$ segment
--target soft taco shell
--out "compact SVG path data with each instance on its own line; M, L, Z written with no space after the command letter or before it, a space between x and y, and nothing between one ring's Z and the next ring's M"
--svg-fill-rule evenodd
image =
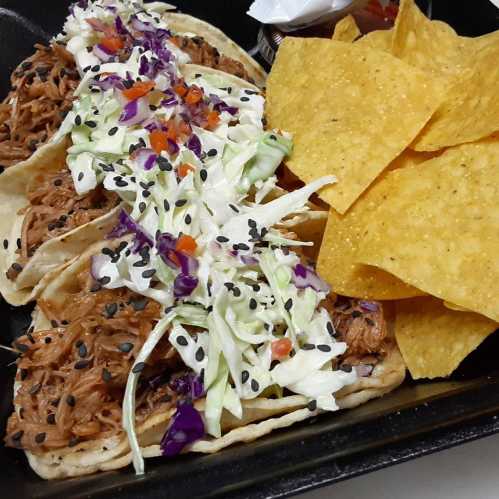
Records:
M238 442L249 442L268 434L276 429L286 427L315 415L319 412L306 409L307 399L299 394L276 399L259 398L243 402L243 417L239 420L225 410L222 416L222 435L219 439L199 440L186 449L187 452L213 453ZM38 454L27 452L29 462L34 471L42 477L48 479L76 476L125 467L132 461L127 438L123 435L104 440L84 442L76 446ZM371 376L366 378L360 378L356 383L341 390L337 395L338 406L343 409L355 407L371 399L384 395L401 384L405 376L405 366L401 356L394 342L389 342L384 359L375 368ZM84 268L89 257L99 251L105 245L110 243L101 242L88 249L83 254L68 265L43 291L42 298L53 300L64 300L64 295L75 290L75 275ZM144 457L154 457L162 455L159 443L166 430L174 408L161 414L156 414L150 417L136 429ZM36 309L32 320L36 330L47 326L48 322L40 309ZM196 401L197 409L202 412L204 408L204 399Z
M265 86L266 74L265 70L243 49L218 28L204 21L188 15L179 13L165 12L163 16L169 26L175 34L190 36L201 36L211 45L217 49L222 54L243 64L248 74L254 81L257 86L261 88Z
M8 250L0 248L0 292L8 303L15 305L22 305L36 298L53 276L54 272L58 272L71 260L82 253L84 249L103 238L113 225L120 206L115 208L105 215L59 236L42 243L14 281L6 278L6 271L17 259L17 240L21 235L24 214L19 214L19 210L30 204L26 196L26 187L32 178L38 175L48 174L61 169L65 166L67 141L61 140L46 145L37 150L31 158L8 169L0 176L0 240L8 240Z

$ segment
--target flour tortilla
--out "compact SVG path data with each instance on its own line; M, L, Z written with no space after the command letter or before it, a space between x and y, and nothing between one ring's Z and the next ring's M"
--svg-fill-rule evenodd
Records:
M175 34L189 36L201 36L211 45L219 50L219 52L226 56L242 63L249 75L254 81L257 86L261 88L265 86L265 82L267 75L264 69L251 56L224 33L214 26L204 21L188 15L179 13L166 12L163 16L169 26Z
M22 305L36 298L53 276L86 248L103 238L115 223L116 215L121 207L116 207L107 214L44 243L37 249L14 282L6 278L6 271L18 259L16 239L20 238L24 215L17 212L29 204L26 194L26 186L34 177L62 169L65 165L67 141L60 140L45 145L36 151L31 158L8 169L0 176L0 240L8 239L9 244L7 250L0 248L0 292L8 303L15 305Z
M277 399L256 398L252 400L242 401L243 417L239 420L225 410L222 416L222 438L201 440L190 445L184 452L213 453L236 443L252 441L280 428L284 428L318 414L318 411L311 411L306 407L307 399L300 395L292 395ZM46 479L65 478L125 467L132 461L127 438L123 435L97 441L83 442L76 446L38 454L26 452L30 465L39 476ZM337 404L343 409L355 407L371 399L384 395L401 384L405 376L405 366L395 343L390 343L384 360L375 367L371 376L367 378L360 378L355 384L343 388L337 395ZM80 257L75 259L48 284L40 297L61 303L67 294L76 291L77 284L75 277L85 266L92 255L98 253L105 246L110 246L109 241L98 243L85 251ZM161 455L159 443L167 428L175 409L159 414L154 414L137 426L137 433L144 457L155 457ZM49 322L40 309L35 309L32 323L36 330L49 326ZM196 402L196 407L202 414L205 401L201 399Z

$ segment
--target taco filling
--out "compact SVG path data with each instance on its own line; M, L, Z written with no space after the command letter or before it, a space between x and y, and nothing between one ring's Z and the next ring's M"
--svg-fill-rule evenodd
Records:
M0 105L0 165L4 167L11 166L30 157L37 148L46 143L57 130L62 122L67 112L71 109L73 93L77 86L80 78L75 66L73 57L61 44L53 43L47 47L37 44L35 54L25 60L16 68L11 77L11 91Z

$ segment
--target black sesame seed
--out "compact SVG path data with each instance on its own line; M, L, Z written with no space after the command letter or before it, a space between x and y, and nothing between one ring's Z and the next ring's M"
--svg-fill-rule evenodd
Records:
M164 209L167 213L170 209L170 205L167 199L164 199L163 203Z
M241 250L248 250L250 249L248 245L244 243L239 243L238 248Z
M130 89L134 84L135 83L131 80L125 80L124 79L123 84L126 89Z
M111 136L115 135L117 133L118 129L118 127L116 126L114 127L113 127L108 131L108 135Z
M206 169L201 169L200 172L200 177L203 182L205 182L207 179L208 174Z
M46 337L44 340L45 344L50 344L52 342L52 338L50 337Z
M241 291L238 287L234 287L232 290L234 296L237 297L241 296Z
M88 353L88 351L86 346L83 342L79 345L78 350L78 355L82 358L83 358L87 357Z
M98 279L98 282L102 285L108 285L111 280L112 279L108 276L101 277L103 278Z
M108 318L112 318L116 313L118 309L118 307L117 303L111 303L105 305L105 310L107 317Z
M243 102L246 102L250 100L248 97L244 97L244 96L239 99Z
M142 277L145 278L150 278L155 274L156 270L157 269L150 269L143 272L142 273Z
M156 161L160 170L163 171L170 171L172 170L172 166L168 159L165 158L161 156L157 156Z
M30 389L28 393L31 395L36 395L40 390L42 386L42 384L40 383L35 383Z
M107 247L104 247L101 251L101 253L105 255L113 257L114 253L111 248Z
M290 298L285 302L284 306L285 310L289 312L291 309L293 305L293 301L292 298Z
M87 127L91 128L95 128L97 125L98 124L94 121L90 120L86 121L84 123Z
M61 325L66 326L70 323L66 320L62 320L61 323Z
M82 120L80 116L81 115L76 115L74 122L76 126L80 126L82 122Z
M273 369L278 365L281 363L276 359L275 359L271 362L269 370L271 371Z
M56 227L55 223L49 223L47 227L49 231L51 231L55 229Z
M148 190L146 189L142 191L142 195L144 198L148 198L151 194L152 193Z
M253 283L252 288L255 292L259 292L261 288L260 285L256 284L254 284Z
M308 410L314 412L317 408L317 401L315 400L311 400L307 405Z
M317 344L317 349L323 352L329 352L331 351L331 347L329 345L323 344L319 344L318 346Z
M326 326L327 328L327 330L330 336L334 337L336 334L336 332L332 323L330 322L328 322Z
M29 351L29 346L24 343L21 343L17 342L16 345L16 347L20 352L25 353L28 351Z
M57 179L55 180L54 180L53 184L56 186L61 186L62 184L62 179Z
M119 187L126 187L128 186L128 182L127 182L123 180L119 180L115 182L116 186Z
M74 368L78 370L86 368L89 366L90 362L89 360L79 360L81 361L77 361L74 365Z
M85 73L91 69L91 68L90 64L88 67L87 65L84 69L83 67L83 72L85 72Z
M357 318L362 316L362 313L360 311L356 310L354 310L351 315L352 315L353 318Z
M24 435L24 431L22 430L20 430L18 431L11 436L12 440L17 441L21 440L22 436Z
M78 175L77 180L79 181L83 180L84 176L84 173L82 172L81 171Z
M187 202L187 199L180 199L176 201L175 204L176 207L180 207L184 206Z
M100 167L101 167L103 171L108 172L114 172L115 170L115 169L112 165L108 165L101 163L100 162Z
M249 307L251 310L255 310L257 307L257 301L253 298L251 298L249 302Z
M76 400L74 396L70 394L66 398L66 402L68 406L73 407L75 406L76 402Z
M143 260L139 260L139 261L133 263L133 267L143 267L147 265L149 263Z
M252 379L251 382L251 389L255 392L257 392L258 391L260 387L258 382L254 379Z
M184 336L181 335L177 337L177 343L182 346L186 346L188 345L188 341L187 340Z
M55 424L56 420L55 418L55 414L53 413L49 413L46 420L47 422L47 424L51 424L51 425Z
M73 447L79 444L80 442L80 437L78 436L74 436L72 437L71 437L68 443L68 447Z
M145 367L146 364L144 362L140 362L136 364L135 364L132 369L132 373L137 374L141 372L142 372Z
M102 289L100 284L96 282L95 284L94 282L90 288L90 292L96 292Z
M313 350L315 347L315 345L308 343L304 343L306 344L303 344L301 348L304 350Z
M268 233L268 229L264 227L261 230L261 238L264 238L267 233Z
M248 219L248 226L251 228L256 228L257 226L257 225L256 221L252 219Z
M17 248L20 249L21 249L21 239L19 238L17 238L16 243Z
M97 72L100 71L100 65L93 65L95 66L91 67L91 69L93 72Z
M128 342L124 342L120 344L119 343L118 348L119 350L124 353L128 353L133 350L134 345L133 344L133 343Z
M9 241L6 239L4 239L3 242L3 246L5 250L9 248L8 247Z
M239 213L239 209L233 204L229 204L229 206L234 212Z
M45 441L46 435L45 431L40 433L38 433L35 437L35 441L37 444L41 444Z
M247 382L249 378L249 372L247 370L243 370L241 373L241 381L243 384Z
M52 328L57 328L58 326L58 322L56 320L52 320L50 321Z
M213 148L209 150L208 150L206 154L207 154L208 157L213 157L217 155L217 150Z
M190 214L188 214L186 215L184 220L187 225L190 225L192 221L192 218Z
M227 242L230 240L227 237L223 236L217 236L216 239L218 242L223 243Z
M234 283L230 282L225 282L224 285L228 290L232 290L234 287Z
M199 347L196 352L195 355L195 357L198 362L202 362L204 358L205 355L204 350L202 347Z
M102 371L102 380L107 383L107 382L111 381L112 377L112 376L109 370L105 368L103 368Z
M345 363L340 366L340 370L344 371L342 372L350 373L352 370L352 366L349 364Z

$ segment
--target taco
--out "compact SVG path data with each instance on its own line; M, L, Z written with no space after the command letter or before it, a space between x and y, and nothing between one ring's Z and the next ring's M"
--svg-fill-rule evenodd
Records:
M246 353L240 373L242 386L249 385L244 397L238 398L232 373L234 368L220 361L212 389L206 389L211 367L210 358L216 348L208 338L210 323L222 319L216 314L217 304L212 311L198 303L183 303L164 311L161 294L166 289L159 281L147 297L123 286L115 287L94 277L102 256L130 253L131 259L144 258L131 252L135 243L126 239L112 243L99 243L67 267L47 286L39 300L31 328L14 345L21 352L15 386L15 411L8 421L6 444L24 449L35 472L47 479L82 475L126 466L132 462L140 463L142 457L173 456L181 452L211 453L238 442L247 442L322 412L324 402L316 390L321 378L336 395L329 400L335 408L351 408L394 389L404 378L405 366L386 325L381 304L329 296L322 301L331 311L331 322L326 321L323 330L298 340L300 345L287 353L279 355L266 368L261 346L282 340L284 318L272 317L272 340L261 338L266 329L262 326L245 333L239 328L238 348ZM307 376L300 374L308 369L307 357L325 356L315 366L322 364L322 369L311 370ZM235 292L223 291L224 283L214 283L212 292L230 295L229 302L236 303ZM291 366L296 356L302 356L300 367L284 375L284 369ZM300 381L275 383L285 376L301 377ZM323 309L311 320L322 322ZM258 280L262 289L269 284L263 280ZM135 383L136 391L132 394L128 388ZM135 428L132 433L128 425L131 419ZM246 317L244 322L249 325L253 317ZM335 353L330 355L325 351L329 348Z

